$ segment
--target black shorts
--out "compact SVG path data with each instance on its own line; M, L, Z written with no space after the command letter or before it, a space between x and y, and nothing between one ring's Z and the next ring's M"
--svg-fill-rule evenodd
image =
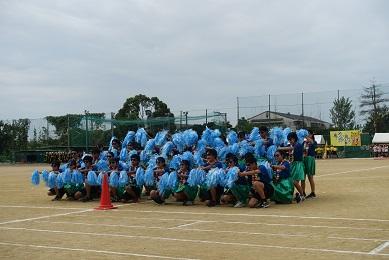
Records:
M262 183L264 184L264 188L265 198L268 199L273 195L274 191L274 189L272 185L270 184ZM252 195L252 197L258 199L256 200L261 200L261 199L258 193L252 188L251 187L250 192Z

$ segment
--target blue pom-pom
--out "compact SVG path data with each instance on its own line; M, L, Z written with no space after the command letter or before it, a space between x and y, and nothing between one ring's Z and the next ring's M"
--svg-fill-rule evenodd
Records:
M192 169L189 174L187 182L188 182L188 185L193 187L198 185L202 185L206 179L206 175L205 171L204 171L199 168L197 169Z
M140 158L141 162L145 163L150 160L150 152L146 151L147 150L142 150L140 154Z
M144 151L146 151L150 153L152 153L154 149L155 145L155 139L151 139L147 141L145 146Z
M171 141L169 141L165 143L162 148L161 156L165 158L169 158L168 157L173 149L174 145Z
M198 140L198 136L197 132L191 129L187 129L189 130L184 131L183 136L184 142L187 147L191 147L196 144L196 143Z
M46 184L48 181L49 172L48 171L44 169L41 174L42 175L42 179Z
M63 180L62 173L59 173L56 179L56 187L59 189L63 188L64 184Z
M296 133L298 138L298 142L301 144L303 143L305 138L309 135L309 132L305 129L298 129Z
M194 161L195 165L199 166L203 166L205 163L202 157L202 154L201 153L197 151L196 153L195 151L194 157Z
M211 134L212 138L214 139L221 136L221 133L219 129L216 129L212 131Z
M180 166L181 160L181 156L177 155L175 155L169 163L169 168L171 169L178 170Z
M72 174L70 169L69 168L65 170L62 174L63 181L66 185L67 184L71 183L72 178Z
M277 150L277 146L275 145L270 146L267 150L267 158L270 162L274 162L275 160L274 155Z
M207 127L206 128L203 132L201 137L201 141L202 139L206 144L207 145L211 146L213 145L213 141L214 137L212 135L213 131Z
M158 132L155 137L155 145L160 146L164 145L165 141L166 143L168 131L164 130L159 132Z
M71 174L71 183L78 184L82 184L84 182L83 175L80 171L76 170Z
M112 136L109 142L109 149L107 150L111 151L113 147L112 145L112 141L117 138L114 136Z
M121 169L121 170L128 171L129 169L129 165L126 163L122 161L119 161L119 165Z
M148 139L147 134L147 133L144 128L139 128L141 129L138 129L135 135L135 141L141 145L143 147L145 146Z
M68 163L64 163L66 164L61 164L59 168L60 171L63 172L68 168Z
M168 183L168 188L171 190L175 190L178 186L178 175L176 171L174 171L169 174Z
M230 131L227 136L227 141L228 145L232 145L236 143L238 143L238 137L236 132L234 131Z
M31 179L32 184L36 186L38 186L40 182L40 180L39 171L35 169L32 174Z
M219 137L218 137L214 139L213 146L214 148L219 149L223 148L225 145L224 141Z
M206 141L203 140L199 140L197 144L196 151L197 149L197 153L198 151L201 155L205 153L207 144Z
M226 187L231 188L234 186L236 181L238 180L239 168L235 166L235 167L230 168L227 172L226 177Z
M124 147L123 149L122 147L120 154L119 153L119 158L121 161L125 161L127 160L128 152L126 147Z
M261 165L265 167L267 171L267 174L271 180L273 176L273 171L269 162L267 161L262 161L258 164L261 166Z
M218 156L219 160L224 161L226 158L226 156L229 152L230 154L230 147L224 146L223 148L218 151Z
M101 186L102 185L103 177L105 173L104 172L100 172L97 178L97 185Z
M138 168L135 175L135 179L137 186L142 187L144 184L144 179L145 179L144 177L145 173L143 169L144 168L139 167Z
M261 157L265 156L266 150L265 151L265 146L263 144L263 140L261 138L256 141L255 142L254 152L257 157Z
M96 166L99 172L100 171L107 171L109 170L109 166L107 161L102 159L100 159L96 164Z
M95 171L89 171L87 175L87 183L90 185L95 186L93 185L98 185L97 179L97 175L96 175Z
M123 141L122 146L122 148L126 148L126 146L130 143L134 141L135 137L135 132L133 131L128 131L127 135L126 136Z
M212 188L217 186L218 182L217 169L212 169L207 173L205 182L208 188Z
M145 174L144 175L144 182L146 186L153 186L155 184L154 171L153 167L151 167L149 166L146 170Z
M246 140L244 140L239 143L239 155L240 157L244 157L247 153L251 153L254 152L254 147L249 144Z
M283 138L284 142L283 145L286 146L288 145L288 141L287 137L288 135L291 131L291 129L289 128L285 128L283 131Z
M187 160L189 163L189 167L191 167L193 165L194 157L192 153L188 151L187 151L183 153L181 157L182 160Z
M283 130L281 128L277 127L273 127L270 131L270 138L274 139L273 140L274 145L279 146L284 143L284 139Z
M254 127L250 133L249 137L249 141L253 142L254 141L258 140L260 138L259 129L258 127Z
M165 192L167 192L169 189L168 184L169 178L169 174L170 173L166 172L161 176L159 183L158 181L158 186L159 194L162 196L164 196Z
M109 186L114 187L118 187L119 183L119 177L117 172L115 171L111 172L111 173L109 177Z
M238 143L233 144L230 148L230 152L234 154L234 155L238 155L239 151L239 147Z
M217 178L217 184L223 187L226 186L226 174L224 169L218 168L216 172Z
M50 172L48 176L48 179L47 186L51 189L56 187L56 184L57 174L53 172Z
M126 171L122 171L120 172L119 181L119 186L123 186L127 185L128 181L128 175Z
M178 132L180 133L176 133L172 136L172 140L174 144L179 152L183 152L185 147L185 144L182 133Z

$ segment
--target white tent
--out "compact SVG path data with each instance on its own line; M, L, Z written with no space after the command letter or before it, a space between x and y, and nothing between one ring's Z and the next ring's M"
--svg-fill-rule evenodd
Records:
M389 133L375 133L374 137L373 138L372 143L379 143L377 144L389 143Z
M325 140L323 136L324 135L314 135L315 141L316 141L318 145L325 144Z

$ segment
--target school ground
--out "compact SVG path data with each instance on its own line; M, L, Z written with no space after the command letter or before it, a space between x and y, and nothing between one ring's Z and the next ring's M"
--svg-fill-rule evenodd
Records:
M317 198L300 204L282 205L272 205L266 209L233 208L225 206L209 208L198 202L195 206L185 207L173 201L166 205L160 206L147 201L137 204L117 204L119 209L107 211L96 211L97 201L85 203L70 201L60 201L52 202L50 197L45 195L46 189L42 184L38 187L33 187L30 182L30 177L34 168L42 169L48 165L0 165L0 258L19 259L93 259L142 259L146 258L165 259L340 259L389 259L389 160L355 159L334 159L317 161Z

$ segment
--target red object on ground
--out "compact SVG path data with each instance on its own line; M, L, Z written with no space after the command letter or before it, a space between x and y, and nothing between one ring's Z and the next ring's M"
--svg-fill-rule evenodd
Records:
M102 189L100 202L100 206L94 209L99 210L105 210L116 209L117 207L113 205L112 206L110 195L108 183L108 175L106 174L103 175L102 185Z

